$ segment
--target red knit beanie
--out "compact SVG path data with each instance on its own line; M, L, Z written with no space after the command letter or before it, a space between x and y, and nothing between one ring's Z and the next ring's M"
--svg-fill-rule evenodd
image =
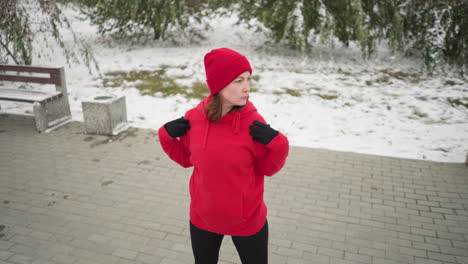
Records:
M215 49L211 51L204 56L204 63L206 75L206 81L210 90L210 94L213 95L217 93L223 89L237 77L244 72L248 71L252 74L252 69L249 62L246 57L235 51L227 48L221 48L219 49Z

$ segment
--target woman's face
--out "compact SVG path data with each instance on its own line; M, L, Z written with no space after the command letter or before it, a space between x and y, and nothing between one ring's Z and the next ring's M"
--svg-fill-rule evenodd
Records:
M242 106L246 104L248 100L249 96L250 86L250 71L245 71L247 72L242 73L227 86L222 90L219 93L221 97L221 101L223 105L223 107Z

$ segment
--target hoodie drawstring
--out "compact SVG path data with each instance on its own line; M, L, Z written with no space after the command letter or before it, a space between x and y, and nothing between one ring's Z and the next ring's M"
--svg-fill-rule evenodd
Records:
M210 124L210 121L207 121L206 123L204 136L202 148L205 149L206 149L207 138Z
M239 131L240 123L241 115L239 111L236 115L236 116L233 121L234 133L235 134L237 135Z

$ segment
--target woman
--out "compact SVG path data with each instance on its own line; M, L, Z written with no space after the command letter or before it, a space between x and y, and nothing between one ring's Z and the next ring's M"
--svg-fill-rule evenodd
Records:
M271 176L276 173L284 166L289 149L289 144L286 136L270 127L249 100L251 67L246 57L231 49L222 48L211 51L204 56L205 69L210 95L194 108L188 111L185 116L167 123L159 129L159 138L162 147L170 158L185 168L194 166L190 182L190 231L193 252L196 264L206 264L217 263L220 247L224 235L231 235L242 263L253 264L267 263L268 249L268 236L267 209L263 199L264 185L264 175Z

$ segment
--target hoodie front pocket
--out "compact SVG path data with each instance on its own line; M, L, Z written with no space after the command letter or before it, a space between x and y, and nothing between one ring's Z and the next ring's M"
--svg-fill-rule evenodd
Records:
M223 228L224 227L231 227L244 221L244 204L242 192L234 190L231 188L207 188L206 185L197 185L195 191L194 208L199 216L210 226Z

